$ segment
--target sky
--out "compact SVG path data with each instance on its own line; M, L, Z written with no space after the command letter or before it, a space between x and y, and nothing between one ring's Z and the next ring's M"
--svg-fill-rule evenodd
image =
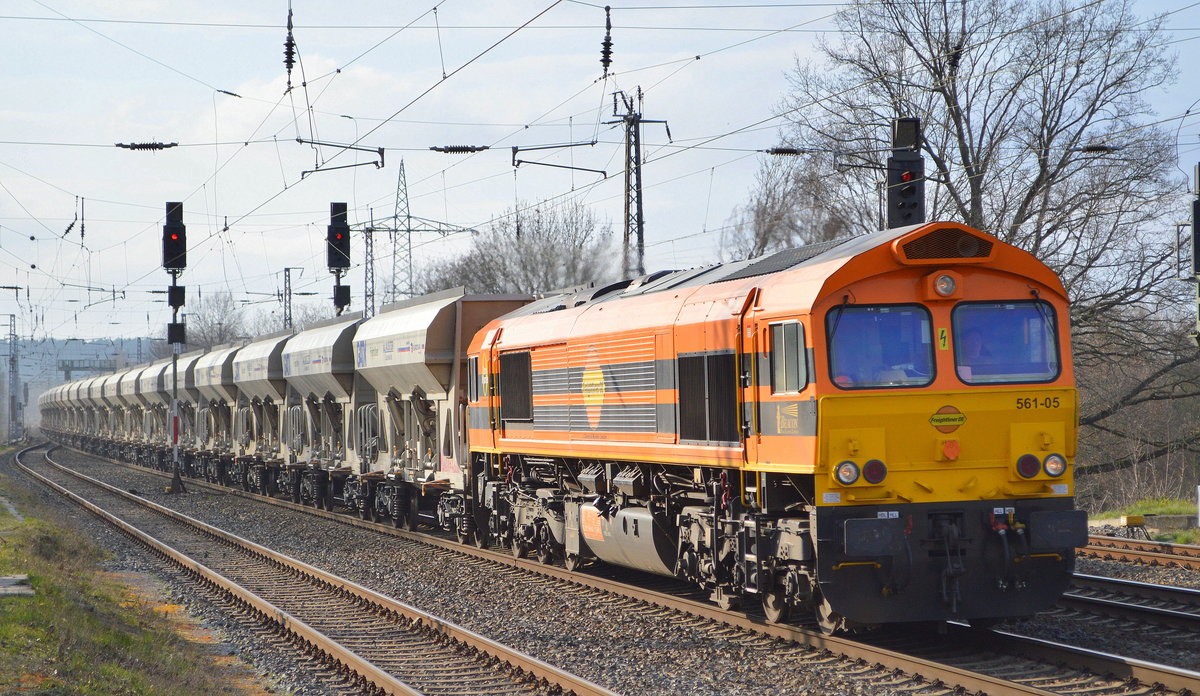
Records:
M602 3L561 0L291 1L298 60L289 76L283 63L288 0L6 0L0 7L0 85L0 285L18 285L20 291L0 290L0 313L16 313L21 336L68 338L159 336L171 315L162 292L170 279L160 266L165 202L183 201L188 238L188 301L226 290L251 312L278 312L283 268L294 267L293 290L329 298L333 281L325 267L324 244L330 201L347 201L352 226L393 217L402 161L411 214L462 229L481 229L518 203L579 201L621 234L624 199L622 126L613 123L613 92L643 93L642 117L668 123L643 125L646 270L693 267L715 261L722 229L752 188L762 149L779 144L778 107L787 90L786 75L797 59L808 59L831 30L838 2L658 0L611 0L613 59L608 77L599 62L606 14ZM1196 112L1197 92L1186 67L1200 63L1200 3L1149 0L1134 5L1141 15L1172 11L1167 25L1184 74L1175 85L1146 96L1163 119ZM414 266L463 250L469 234L417 232L413 240ZM1181 182L1200 155L1200 122L1193 117L1180 123ZM354 312L363 308L363 239L356 233L350 275ZM389 235L376 233L377 294L390 274L392 253ZM443 154L429 148L450 145L490 146L475 154ZM178 143L161 151L129 150L114 144ZM559 166L513 165L512 146L523 160Z

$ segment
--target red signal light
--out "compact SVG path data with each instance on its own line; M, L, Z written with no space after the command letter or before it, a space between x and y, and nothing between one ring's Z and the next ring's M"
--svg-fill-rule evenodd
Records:
M335 235L335 239L340 240L344 237L343 236L340 232Z
M906 183L910 182L914 179L914 175L912 171L905 171L900 174L901 181Z
M173 233L169 236L172 241L176 241L179 239L179 235L177 233Z

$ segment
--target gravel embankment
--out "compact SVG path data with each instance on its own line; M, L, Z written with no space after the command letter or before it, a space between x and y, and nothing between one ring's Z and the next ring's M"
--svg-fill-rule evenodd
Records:
M325 675L302 668L295 652L285 645L266 639L231 616L228 611L212 594L197 588L179 571L152 555L144 548L102 521L32 480L12 465L10 453L0 459L0 469L15 486L19 486L45 508L54 512L53 518L56 523L91 539L110 554L104 565L107 572L145 574L161 583L165 597L170 603L179 604L217 639L214 653L236 656L244 661L261 677L268 692L306 696L338 696L345 693Z
M465 563L461 556L422 544L364 531L234 496L193 487L186 496L163 495L164 478L86 460L72 452L57 450L59 461L126 489L136 489L147 498L347 578L521 650L625 694L673 696L677 694L912 694L912 683L898 683L886 672L831 659L820 652L693 621L681 628L680 621L651 612L630 611L619 604L570 594L547 584L480 565Z

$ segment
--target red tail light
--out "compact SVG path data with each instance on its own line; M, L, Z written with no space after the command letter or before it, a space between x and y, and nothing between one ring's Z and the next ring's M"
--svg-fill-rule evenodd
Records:
M1039 458L1031 454L1027 454L1020 457L1016 464L1017 473L1024 478L1032 478L1038 475L1042 469L1042 464Z
M862 471L863 477L868 483L877 484L883 481L887 474L887 466L881 461L873 458L864 465Z

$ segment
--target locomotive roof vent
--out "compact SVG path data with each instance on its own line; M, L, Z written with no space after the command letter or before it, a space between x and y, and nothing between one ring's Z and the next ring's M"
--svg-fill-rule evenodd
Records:
M940 228L906 242L898 248L893 247L900 261L907 264L937 264L949 261L959 263L981 263L990 260L994 246L993 242L959 228Z

